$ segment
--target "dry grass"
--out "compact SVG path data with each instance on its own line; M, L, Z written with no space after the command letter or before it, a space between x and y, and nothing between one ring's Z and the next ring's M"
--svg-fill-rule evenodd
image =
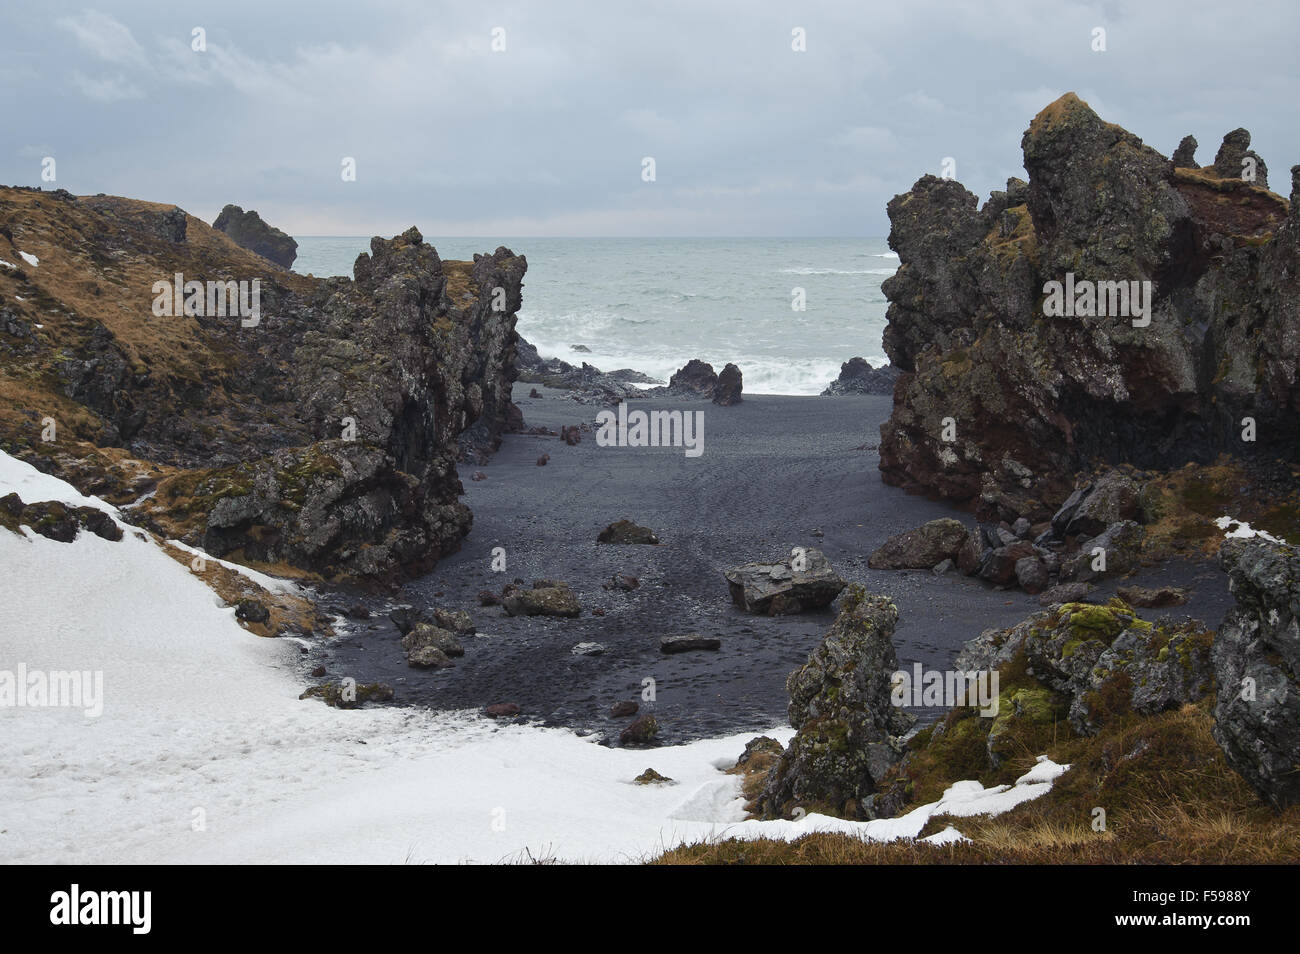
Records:
M1054 760L1073 764L1048 794L997 817L933 818L921 834L936 832L951 824L972 841L940 847L911 842L871 843L850 836L813 834L792 843L772 841L698 843L669 850L652 862L660 864L1158 864L1186 863L1245 864L1294 864L1300 862L1300 805L1277 814L1228 766L1210 733L1212 699L1155 717L1119 719L1095 737L1068 740L1048 751ZM1105 809L1105 830L1093 830L1096 808ZM948 774L947 782L959 780L961 772Z

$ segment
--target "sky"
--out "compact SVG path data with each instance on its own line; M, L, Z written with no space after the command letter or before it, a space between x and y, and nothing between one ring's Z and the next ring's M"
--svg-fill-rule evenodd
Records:
M272 224L294 235L393 235L415 224L428 236L885 236L885 203L951 157L959 180L983 199L1010 176L1022 175L1020 137L1035 113L1065 91L1075 91L1106 119L1121 124L1168 156L1185 133L1197 136L1199 162L1209 165L1225 131L1245 125L1269 168L1272 188L1289 193L1289 167L1300 162L1300 72L1294 53L1300 10L1294 0L1258 0L1247 7L1187 0L1080 3L1065 0L764 3L759 0L659 0L655 2L327 2L126 0L89 6L53 1L0 9L0 79L6 134L0 147L0 182L172 202L210 222L227 202L258 210ZM355 179L344 180L346 159L354 160ZM55 181L41 179L53 157Z

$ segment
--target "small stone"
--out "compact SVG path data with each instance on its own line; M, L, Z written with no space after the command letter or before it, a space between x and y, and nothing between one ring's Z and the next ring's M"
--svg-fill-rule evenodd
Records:
M509 718L520 715L521 710L520 706L514 703L498 703L487 706L484 710L484 714L491 718Z
M265 605L255 600L245 599L237 604L235 612L236 619L244 622L257 623L265 623L270 617L269 611Z
M630 716L636 714L639 708L639 704L634 701L620 701L613 704L610 709L610 715L617 718Z
M647 768L642 774L634 779L634 783L642 785L651 784L671 784L674 780L660 774L651 768Z
M595 642L580 642L572 647L571 652L573 655L586 656L595 656L603 654L606 650L602 644Z

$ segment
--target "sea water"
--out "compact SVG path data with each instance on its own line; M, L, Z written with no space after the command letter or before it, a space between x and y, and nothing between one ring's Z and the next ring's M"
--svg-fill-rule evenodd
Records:
M881 343L887 305L880 286L898 267L898 259L883 239L565 238L426 238L444 259L467 259L503 245L528 258L518 329L546 357L559 357L575 365L585 361L607 371L629 367L665 380L691 358L699 358L719 369L729 361L740 366L746 393L815 395L838 376L841 363L857 355L878 366L887 362ZM294 271L304 274L351 276L355 256L369 248L369 237L300 237Z

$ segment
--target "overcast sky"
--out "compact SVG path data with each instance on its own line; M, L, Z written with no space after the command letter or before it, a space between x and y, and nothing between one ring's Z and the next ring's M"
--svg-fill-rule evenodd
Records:
M951 155L959 180L982 197L1021 169L1020 137L1035 112L1069 89L1167 155L1187 132L1199 138L1199 162L1210 163L1224 131L1248 127L1277 192L1289 193L1289 167L1300 162L1300 71L1295 52L1300 16L1297 0L1252 0L1247 4L1144 0L1120 3L1028 2L675 2L321 2L149 0L88 6L47 2L7 6L0 14L0 74L5 132L0 151L0 182L171 201L209 222L227 201L251 208L291 234L394 234L415 223L429 236L649 235L878 236L888 232L884 203ZM41 183L41 162L54 156L58 182ZM356 161L356 181L341 180L343 157ZM643 157L655 158L655 182L642 181ZM793 29L806 32L806 53L792 50ZM206 51L192 50L195 27L206 30ZM1106 52L1092 51L1097 26L1105 29ZM504 29L505 51L493 51L493 28Z

